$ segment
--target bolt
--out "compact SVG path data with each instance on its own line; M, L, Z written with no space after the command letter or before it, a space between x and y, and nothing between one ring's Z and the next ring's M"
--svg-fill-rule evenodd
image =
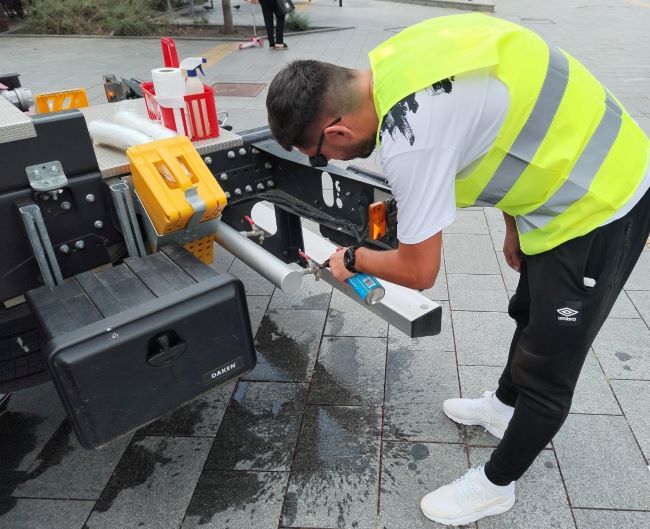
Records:
M236 188L234 192L236 196L240 196L242 193L241 189L240 188Z
M70 249L68 245L66 244L62 244L59 249L61 253L65 254L69 253Z
M258 183L256 187L258 191L263 191L265 188L263 183Z
M75 248L80 249L80 250L84 248L85 244L83 240L79 240L75 242Z
M224 182L228 180L228 175L225 173L221 173L220 178L220 180Z
M264 165L265 169L269 170L273 168L273 165L269 162L264 162L266 163Z
M269 187L274 187L274 181L270 180L268 180L266 184L268 188Z
M252 186L248 185L245 186L245 191L249 193L253 191L253 190Z
M213 159L209 156L206 156L204 159L205 164L208 165L212 164Z
M242 147L242 148L239 149L239 152L240 156L245 156L247 153L246 149Z
M40 195L40 199L46 201L50 199L50 195L46 193L41 193Z
M229 159L230 158L235 158L236 155L234 151L229 151L227 155Z
M86 201L90 203L96 202L95 201L95 196L92 194L87 194L85 198Z
M103 227L103 222L100 220L96 220L94 223L94 227L97 229L102 229Z
M258 149L253 147L251 150L251 153L254 154L259 154L259 150Z
M119 335L118 334L117 332L112 332L110 336L112 340L113 339L117 339Z
M231 193L229 192L225 192L225 195L228 200L231 198Z
M51 174L54 175L58 175L59 173L59 171L57 167L55 166L51 166L50 171Z
M70 210L71 208L71 203L67 201L65 201L61 203L61 208L65 210Z

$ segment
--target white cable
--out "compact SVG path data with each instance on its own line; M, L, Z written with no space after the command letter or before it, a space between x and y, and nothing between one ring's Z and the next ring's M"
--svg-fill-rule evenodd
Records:
M97 120L88 123L88 129L93 140L97 144L101 144L111 146L125 151L129 147L136 145L153 141L151 137L136 130L102 120Z
M155 140L168 138L177 136L175 132L167 128L156 122L128 110L121 110L116 113L113 119L117 124L139 131L149 136Z

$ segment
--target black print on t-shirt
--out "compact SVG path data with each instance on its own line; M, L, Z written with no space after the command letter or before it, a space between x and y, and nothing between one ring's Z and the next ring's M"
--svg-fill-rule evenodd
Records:
M415 141L415 136L407 117L409 113L416 113L419 107L414 94L410 94L394 105L386 115L381 125L380 134L383 135L387 131L395 141L397 132L401 133L412 147ZM425 90L428 95L435 96L443 93L448 94L452 92L452 85L455 77L451 77L432 84L431 87Z
M434 83L431 87L426 89L426 93L432 96L435 96L443 93L448 94L452 92L452 85L455 79L452 75L450 78L444 79L438 82Z

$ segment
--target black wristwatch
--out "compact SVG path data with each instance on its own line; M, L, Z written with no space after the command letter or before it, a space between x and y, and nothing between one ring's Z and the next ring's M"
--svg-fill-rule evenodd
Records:
M352 246L345 249L343 260L344 265L347 270L352 273L360 273L355 267L355 253L359 246Z

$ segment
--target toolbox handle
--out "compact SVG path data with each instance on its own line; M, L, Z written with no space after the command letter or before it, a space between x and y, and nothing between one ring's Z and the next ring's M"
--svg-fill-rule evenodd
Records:
M162 367L170 365L181 357L187 348L187 344L172 330L161 333L152 338L149 343L147 358L147 363L154 367Z
M158 169L165 182L172 187L177 187L184 190L194 187L196 184L196 177L192 174L191 164L182 156L177 157L161 149L160 153L162 160L162 164ZM164 175L162 171L163 166L167 168Z

